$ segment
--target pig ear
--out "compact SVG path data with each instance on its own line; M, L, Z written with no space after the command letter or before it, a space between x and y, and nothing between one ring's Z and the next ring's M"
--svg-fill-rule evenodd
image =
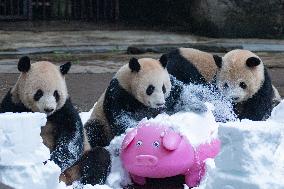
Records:
M209 143L205 143L198 146L196 150L197 156L198 156L200 161L203 161L208 158L215 158L218 154L220 152L221 146L221 141L218 139L214 139Z
M122 144L122 149L126 149L133 140L137 134L137 129L134 129L128 133L125 137Z
M162 143L164 147L168 150L173 150L177 149L180 143L182 138L181 137L179 134L171 130L167 130L166 132L165 130L165 134L162 139Z

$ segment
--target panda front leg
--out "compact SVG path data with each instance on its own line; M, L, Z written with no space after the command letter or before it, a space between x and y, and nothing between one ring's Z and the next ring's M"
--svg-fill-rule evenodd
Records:
M60 175L60 181L64 181L66 185L71 185L75 181L79 181L83 184L90 184L94 185L99 184L104 184L106 181L107 177L109 174L111 166L111 160L109 152L104 148L102 147L97 147L85 152L83 156L71 167L69 168Z
M109 174L111 167L111 158L110 154L105 148L101 147L96 147L86 152L83 156L80 161L80 171L82 176L80 180L83 184L90 184L94 185L99 184L105 184L107 177Z
M89 120L84 126L84 128L86 132L88 140L92 148L99 146L104 147L109 145L109 142L104 129L105 125L101 124L100 121L96 120Z
M73 132L67 131L62 131L58 134L54 150L51 151L51 160L53 161L61 168L62 172L64 171L71 166L82 156L83 150L83 137L81 132L77 131Z

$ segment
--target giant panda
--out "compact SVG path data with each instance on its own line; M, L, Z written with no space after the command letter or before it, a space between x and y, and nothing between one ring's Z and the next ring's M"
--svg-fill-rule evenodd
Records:
M195 49L191 48L180 48L172 51L163 56L166 56L168 61L167 65L167 69L170 74L180 81L186 84L192 83L195 84L203 84L207 85L209 83L214 83L215 76L218 70L216 63L223 61L221 57L217 55L212 55L212 54Z
M171 90L171 82L170 77L166 69L166 61L161 61L149 58L144 58L140 59L132 58L129 63L123 66L118 70L105 91L100 97L95 106L91 116L84 126L84 129L88 139L91 149L86 151L83 156L76 164L73 168L69 170L72 180L79 180L84 184L104 184L111 167L110 154L104 147L109 145L110 141L116 136L121 135L129 127L135 126L139 121L145 117L154 117L165 110L166 100Z
M21 57L18 63L18 69L21 73L15 85L8 92L1 103L0 112L39 112L47 114L47 125L41 128L41 135L43 139L43 143L50 149L51 155L51 159L60 167L63 172L81 157L83 153L83 126L81 120L77 111L72 104L70 97L69 97L65 81L65 76L68 72L72 64L69 62L58 67L50 62L42 61L31 64L29 56Z
M138 121L145 117L153 117L159 114L165 105L166 98L169 94L171 89L171 84L170 77L166 69L166 62L161 62L157 60L149 58L144 58L140 59L132 58L129 63L120 68L111 81L108 87L98 100L90 118L84 126L89 142L92 147L97 146L107 146L114 136L117 136L123 133L130 123L125 123L123 122L129 118Z
M237 49L226 53L222 59L222 61L217 64L219 70L216 77L216 84L219 90L224 94L228 96L232 99L234 104L234 108L236 113L240 119L248 119L257 121L265 119L270 115L272 108L272 103L273 99L276 95L276 89L272 86L270 77L268 73L267 69L260 58L255 54L247 50L243 50Z

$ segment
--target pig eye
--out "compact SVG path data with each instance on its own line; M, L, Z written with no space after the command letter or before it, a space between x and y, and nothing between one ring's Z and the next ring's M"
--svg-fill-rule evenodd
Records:
M161 144L157 141L156 140L153 144L154 147L159 147L160 145Z
M136 146L141 146L143 144L142 141L138 140L140 141L137 141Z

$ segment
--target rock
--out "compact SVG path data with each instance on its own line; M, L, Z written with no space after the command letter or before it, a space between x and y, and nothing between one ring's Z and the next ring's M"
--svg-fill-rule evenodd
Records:
M284 32L284 0L270 0L272 1L263 0L192 0L191 8L190 12L191 12L192 23L191 24L193 32L200 34L217 37L258 37L263 38L270 37L283 36Z

